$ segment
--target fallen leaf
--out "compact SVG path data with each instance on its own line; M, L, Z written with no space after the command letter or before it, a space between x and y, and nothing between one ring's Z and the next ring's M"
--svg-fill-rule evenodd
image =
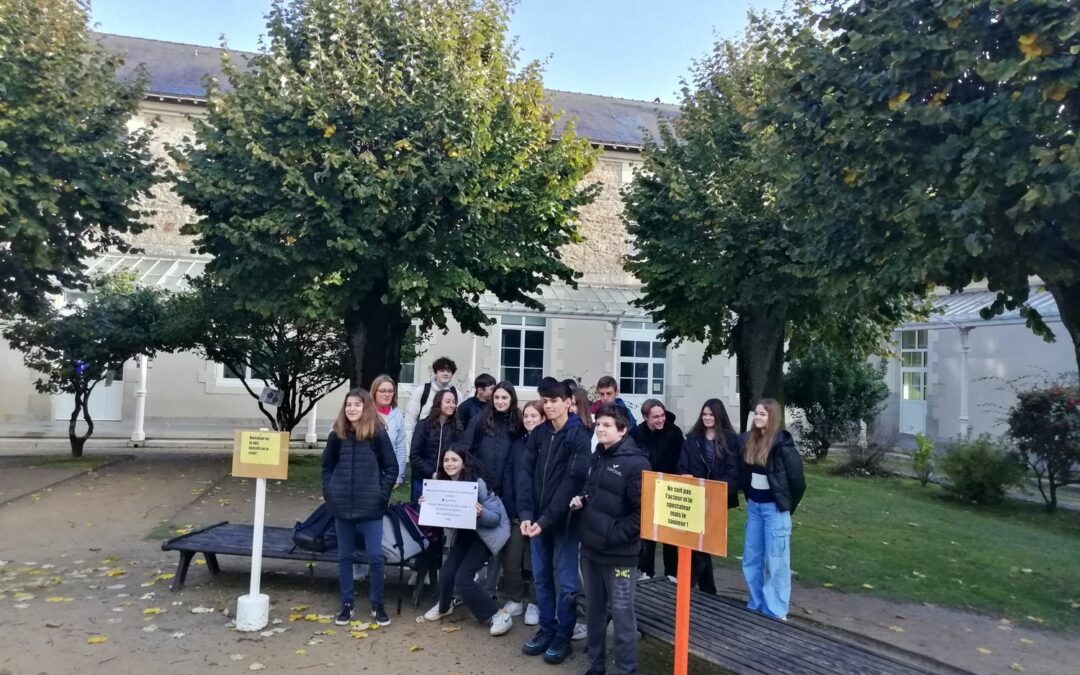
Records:
M424 650L422 649L424 648L419 645L415 644L408 646L408 650L411 652L416 652Z
M195 614L212 613L216 611L214 608L199 606L191 608L191 613Z
M1025 574L1030 574L1034 571L1030 568L1022 568L1020 571Z
M837 570L839 566L835 565L825 565L826 569L833 570Z
M290 607L290 611L295 612L302 612L307 609L310 605L302 604L301 605L297 605Z
M981 654L985 655L989 655L993 653L991 649L984 647L977 647L976 650L977 651Z
M307 654L306 650L302 648L297 648L294 653L298 655L305 655Z
M229 658L234 661L244 660L245 656L246 655L241 654L231 654Z
M158 626L155 624L149 624L151 625L144 626L141 631L145 632L150 633L158 631Z
M1020 642L1027 645L1034 644L1034 641L1030 639L1026 638L1020 638Z
M61 624L57 622L53 621L47 621L44 625L48 628L57 628L61 627Z
M108 636L100 635L90 636L86 641L86 644L101 644L106 642L110 639Z
M866 589L873 589L876 587L873 585L868 583L864 583L860 585Z
M193 564L198 565L205 565L206 561L202 559L197 560L193 561Z
M1014 671L1020 672L1024 671L1024 667L1019 663L1014 662L1009 665L1010 669Z
M160 614L167 611L161 608L153 607L155 608L147 608L143 610L143 615L155 615Z
M441 630L446 633L450 633L457 632L461 630L461 626L444 626Z
M56 603L69 602L73 601L73 598L66 598L63 596L53 596L49 597L44 600L48 603Z
M357 631L362 631L367 630L373 625L369 622L353 621L350 624L351 629Z
M265 669L265 667L262 663L254 662L248 665L248 671L257 671Z
M823 582L823 587L829 588L833 588L834 586L834 584L830 582L825 582L824 584Z
M121 576L126 574L126 570L122 568L114 568L108 569L104 574L109 577L114 577Z
M349 633L353 638L358 639L363 639L368 637L368 633L363 631L353 631Z
M170 637L178 639L181 638L185 637L185 633L178 631L171 633Z
M303 614L296 613L288 615L288 621L293 622L301 620L304 618Z
M890 630L897 633L902 633L906 631L903 627L896 625L891 625L887 627L890 629L888 630Z

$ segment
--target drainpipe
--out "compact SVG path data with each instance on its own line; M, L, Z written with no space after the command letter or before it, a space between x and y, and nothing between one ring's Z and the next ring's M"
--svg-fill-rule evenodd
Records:
M960 410L958 418L959 428L959 439L968 440L970 433L969 396L969 382L968 369L970 350L969 335L974 326L962 326L950 320L946 320L958 331L961 349L960 362Z
M316 402L312 407L308 414L308 426L304 442L310 445L317 443L318 438L317 433L317 417L318 411Z
M140 376L138 384L135 391L136 400L135 423L131 436L131 441L136 442L140 442L144 441L146 437L144 427L146 397L148 389L148 358L144 355L139 355L137 359Z

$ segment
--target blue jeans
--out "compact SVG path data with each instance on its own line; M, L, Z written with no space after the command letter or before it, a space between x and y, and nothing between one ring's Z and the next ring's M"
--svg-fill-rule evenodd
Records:
M791 591L790 538L792 528L790 512L780 512L775 503L760 503L748 500L744 550L742 564L744 576L749 590L748 609L776 618L787 618Z
M552 534L544 533L530 540L532 562L533 584L540 615L540 627L554 632L558 638L570 640L576 621L574 597L579 590L579 543L576 531Z
M358 535L362 538L369 568L368 576L369 582L369 597L373 606L383 604L384 576L384 558L382 550L383 519L379 518L371 520L354 520L334 519L338 545L339 585L342 603L354 603L353 557L356 546L356 540Z

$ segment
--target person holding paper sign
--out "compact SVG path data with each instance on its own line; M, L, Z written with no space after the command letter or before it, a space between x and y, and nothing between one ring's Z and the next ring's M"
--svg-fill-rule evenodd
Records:
M739 484L747 500L746 532L742 565L750 597L748 608L774 618L786 619L790 598L790 551L791 517L806 490L802 462L790 433L780 427L783 409L775 399L764 399L755 406L752 427L742 438L742 458L739 475Z
M374 401L366 390L354 389L347 394L323 452L322 471L323 496L334 518L338 544L339 580L342 607L335 621L339 625L346 625L352 620L354 611L353 557L357 532L363 537L369 567L371 614L380 627L389 625L390 619L383 605L384 565L382 550L382 524L391 491L399 473L393 446L378 415Z
M442 463L435 478L441 480L477 482L476 529L447 529L451 542L448 554L439 574L439 602L422 616L423 621L436 621L453 612L453 599L456 594L461 597L477 619L490 626L489 633L494 636L502 635L509 631L513 623L510 614L497 606L485 589L475 581L475 575L491 555L497 555L509 539L509 519L500 498L490 489L481 475L483 471L469 451L461 447L447 449L443 454ZM424 495L419 500L423 503Z

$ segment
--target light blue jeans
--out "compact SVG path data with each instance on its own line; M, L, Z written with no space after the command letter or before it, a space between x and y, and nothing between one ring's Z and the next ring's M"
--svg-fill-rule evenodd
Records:
M790 512L780 512L775 503L759 503L748 500L744 548L742 565L745 579L749 590L748 609L782 620L788 615L791 586L790 549L790 538L792 526Z

